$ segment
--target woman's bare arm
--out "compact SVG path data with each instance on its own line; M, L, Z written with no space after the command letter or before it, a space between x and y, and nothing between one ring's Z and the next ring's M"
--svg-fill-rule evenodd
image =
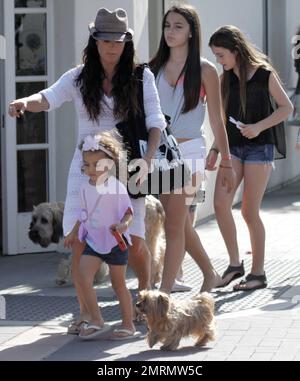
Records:
M9 107L8 111L10 116L13 117L19 117L26 111L36 113L48 110L49 108L49 104L47 100L42 94L37 93L27 97L26 97L12 101L9 105Z

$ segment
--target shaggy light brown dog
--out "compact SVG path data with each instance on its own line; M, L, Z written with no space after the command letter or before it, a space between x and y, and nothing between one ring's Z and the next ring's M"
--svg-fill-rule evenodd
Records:
M44 248L48 247L52 243L58 243L63 236L63 231L62 224L64 208L64 203L60 202L55 203L42 203L37 206L33 206L32 216L28 234L30 239L35 243L38 244Z
M158 291L151 291L145 290L140 292L140 299L136 304L137 311L146 315L149 330L147 338L150 349L158 342L164 343L159 349L166 350L175 350L179 345L181 338L193 335L196 339L195 345L199 346L203 346L215 338L214 305L214 299L207 293L202 293L192 299L185 301L174 301L165 293Z
M44 248L46 248L52 243L61 243L63 236L63 231L62 224L64 208L64 203L59 202L57 203L42 203L33 207L32 217L28 233L29 237L34 243L38 244ZM58 264L55 282L59 286L68 285L72 283L71 269L72 255L70 254L66 257L61 258ZM96 274L94 280L94 284L101 284L108 273L108 265L104 262ZM57 251L64 251L60 249Z
M152 196L146 196L146 214L145 218L146 238L146 242L151 254L151 284L159 283L161 276L165 249L164 226L164 222L165 216L163 208L159 200ZM31 240L35 243L45 248L52 243L58 243L62 241L63 235L63 231L62 224L64 208L64 203L60 202L56 203L42 203L33 208L32 217L28 233ZM57 285L64 285L71 282L71 255L67 258L62 258L58 265L56 280ZM95 277L95 283L101 283L108 272L108 267L105 262Z

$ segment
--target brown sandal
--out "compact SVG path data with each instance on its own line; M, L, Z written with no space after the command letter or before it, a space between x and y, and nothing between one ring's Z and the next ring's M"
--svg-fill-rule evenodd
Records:
M235 273L230 279L227 283L217 286L217 288L225 287L229 285L232 281L241 277L245 275L244 265L243 261L242 261L240 266L231 266L229 265L225 271L222 276L222 280L223 279L228 275L232 273Z

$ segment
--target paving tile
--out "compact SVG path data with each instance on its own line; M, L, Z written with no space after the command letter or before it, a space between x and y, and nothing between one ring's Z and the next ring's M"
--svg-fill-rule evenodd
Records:
M273 355L273 353L265 353L267 352L263 353L256 352L251 356L250 361L270 361L272 359Z

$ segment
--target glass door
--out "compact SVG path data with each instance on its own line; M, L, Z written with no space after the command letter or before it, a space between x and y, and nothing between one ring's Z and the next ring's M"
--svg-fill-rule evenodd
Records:
M33 206L52 199L55 192L54 153L54 129L49 127L52 123L51 116L44 113L37 114L25 112L24 116L18 119L11 118L6 114L5 132L6 144L5 158L6 162L6 219L6 229L4 250L9 254L13 254L44 251L38 246L33 244L28 237L28 232ZM5 62L5 83L6 105L13 99L21 98L37 92L48 86L50 81L49 64L49 56L51 48L49 17L51 0L4 0L5 28L4 27L7 47L7 58Z

